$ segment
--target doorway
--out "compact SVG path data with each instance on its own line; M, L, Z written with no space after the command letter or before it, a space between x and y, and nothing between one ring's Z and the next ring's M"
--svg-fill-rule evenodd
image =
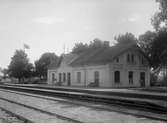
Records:
M70 86L71 84L71 73L69 71L67 74L67 85Z
M94 73L94 82L97 87L99 87L99 73L100 72L96 71Z
M140 72L140 81L141 87L145 87L145 72Z

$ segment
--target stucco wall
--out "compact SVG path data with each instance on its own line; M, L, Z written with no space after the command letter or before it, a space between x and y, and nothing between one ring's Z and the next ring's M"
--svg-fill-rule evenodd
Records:
M47 77L47 83L50 84L55 84L57 79L57 71L53 69L54 70L48 70ZM52 74L55 74L55 78L53 82L52 78Z
M110 64L110 80L112 83L112 87L139 87L141 86L140 81L140 74L141 72L145 72L145 86L149 86L150 84L150 74L148 64L147 58L146 60L141 53L137 51L133 50L129 50L118 57L119 58L119 62L117 64L116 59L114 60L113 64ZM120 71L120 83L115 83L114 80L114 72L116 71ZM127 54L134 54L134 63L128 63L127 60ZM130 84L129 81L128 75L129 71L133 71L133 84ZM143 65L141 62L141 57L143 57L144 61Z
M72 85L77 86L87 86L91 83L94 82L94 72L97 71L99 72L99 87L107 87L111 85L111 83L109 81L109 76L108 71L109 73L109 69L108 65L96 65L92 66L86 66L78 67L74 67L73 72L73 78L74 78L72 82ZM77 72L81 72L81 81L79 84L77 81Z

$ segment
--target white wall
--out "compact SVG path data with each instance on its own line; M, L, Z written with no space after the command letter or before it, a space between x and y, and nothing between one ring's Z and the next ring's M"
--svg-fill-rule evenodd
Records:
M147 60L144 57L144 64L141 64L141 59L140 59L143 55L137 51L133 50L130 50L119 56L119 63L116 62L116 60L114 60L113 64L110 64L110 80L112 83L112 87L138 87L142 86L140 84L140 72L145 72L145 79L146 77L145 81L146 86L149 86L150 84L150 74ZM134 64L128 63L127 62L127 55L128 53L132 53L134 54L134 58L135 60ZM114 72L116 71L120 71L120 82L119 84L114 82ZM133 84L130 84L129 82L128 73L129 71L133 71Z
M97 71L99 72L99 86L102 87L107 87L111 85L111 83L109 83L109 69L108 65L98 65L94 66L86 66L78 67L74 67L73 72L73 79L74 77L72 84L72 85L77 86L87 86L92 82L94 82L94 72ZM77 72L81 72L81 81L79 84L77 81Z
M53 69L54 70L48 70L47 77L47 83L50 84L55 84L57 79L57 71ZM52 74L55 74L55 80L53 82L52 78Z

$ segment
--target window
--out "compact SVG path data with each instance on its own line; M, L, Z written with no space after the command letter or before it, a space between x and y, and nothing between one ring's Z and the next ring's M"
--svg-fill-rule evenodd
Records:
M130 63L135 63L135 58L134 54L127 54L127 62Z
M119 58L117 56L116 61L118 64L119 62Z
M66 82L66 75L67 74L63 73L63 82Z
M81 81L81 72L77 72L77 82L80 83Z
M98 86L99 82L99 71L95 71L94 74L94 81Z
M71 84L71 73L69 71L67 74L67 85L70 86Z
M140 75L140 83L143 88L145 85L145 72L141 72Z
M141 64L144 65L144 59L145 58L141 57Z
M63 81L61 79L61 73L59 73L59 82Z
M130 56L131 55L127 54L127 61L129 64L130 60Z
M134 54L131 54L131 63L134 63Z
M114 79L115 83L120 83L120 71L115 71L114 74Z
M133 84L133 71L129 71L129 75L128 76L129 80L129 84Z
M56 74L52 73L52 81L56 80L55 79L55 75Z

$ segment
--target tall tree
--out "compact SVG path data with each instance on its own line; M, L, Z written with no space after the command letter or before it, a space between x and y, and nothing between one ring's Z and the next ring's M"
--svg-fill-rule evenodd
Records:
M89 47L90 49L97 48L105 47L109 47L109 41L103 41L98 38L95 38L94 40L90 42Z
M158 72L163 65L167 65L166 62L167 64L167 31L163 30L159 30L161 31L154 32L148 31L144 34L139 36L139 42L138 42L140 47L141 47L149 59L150 60L150 64L153 69L153 70Z
M128 33L117 35L119 36L115 36L114 39L118 42L116 43L121 44L125 45L131 43L137 44L135 43L137 43L137 39L132 33L126 32Z
M40 58L38 59L40 60L36 60L35 63L35 67L36 75L40 77L42 79L46 79L47 75L47 70L49 65L53 62L56 64L57 62L58 64L58 56L55 55L55 53L46 53L42 54Z
M97 38L96 38L92 41L90 41L90 44L83 44L82 42L78 43L77 42L72 50L72 53L77 53L75 54L82 53L84 51L91 49L97 48L108 47L109 47L109 41L103 41Z
M33 67L31 63L30 64L28 57L27 59L27 54L22 50L16 50L13 57L12 56L11 61L8 67L9 76L12 77L14 77L19 79L19 81L20 83L22 78L23 79L31 76L31 74L30 74L32 71Z
M145 33L139 36L138 43L141 48L149 58L152 54L151 53L151 51L152 45L156 36L157 36L157 33L155 32L150 31L146 31Z
M163 27L167 27L167 0L157 0L155 1L159 3L159 11L155 13L153 17L152 18L152 24L156 30L158 30L162 28Z
M150 58L152 62L152 67L156 69L156 68L160 68L165 65L167 65L166 62L167 64L167 31L163 31L165 30L157 32L157 36L155 37L153 42L151 46L151 50L152 56L151 54Z
M81 41L80 43L76 43L72 50L73 53L77 53L77 54L82 52L88 49L88 45L87 44L83 44Z

